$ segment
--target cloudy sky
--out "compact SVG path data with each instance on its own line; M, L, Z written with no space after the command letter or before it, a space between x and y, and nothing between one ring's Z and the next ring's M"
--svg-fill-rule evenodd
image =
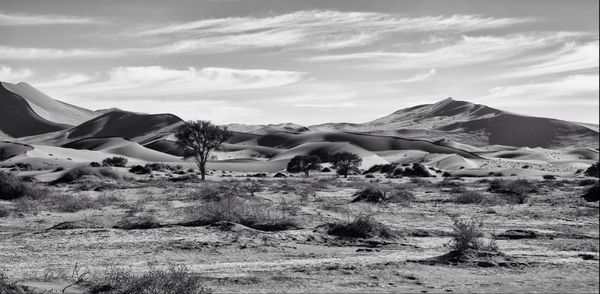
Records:
M218 123L264 123L293 122L303 124L330 122L363 122L375 119L401 108L428 103L451 97L525 114L585 122L598 123L599 101L599 30L598 1L483 1L245 0L111 1L57 0L49 1L1 0L0 10L0 81L27 82L55 98L91 109L115 107L149 113L173 113L185 119L209 119Z

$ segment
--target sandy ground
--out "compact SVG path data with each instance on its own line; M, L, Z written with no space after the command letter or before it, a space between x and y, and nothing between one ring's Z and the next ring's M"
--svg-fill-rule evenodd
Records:
M247 178L211 178L207 184L196 181L175 183L159 180L130 183L118 189L88 191L75 184L50 188L56 192L97 197L115 196L119 200L100 207L72 212L61 212L42 208L36 215L27 212L13 213L0 219L0 268L11 278L23 284L50 291L59 291L72 282L71 275L75 266L98 273L111 265L118 264L140 272L150 265L184 264L204 277L208 286L221 293L274 292L386 292L390 293L407 292L489 292L570 292L590 293L599 291L599 271L598 256L599 240L598 203L587 203L579 197L585 190L572 178L561 185L543 184L537 193L532 193L526 204L458 204L450 201L454 195L445 188L426 182L411 184L409 179L365 179L361 177L346 180L329 177L313 178L262 179L259 183L264 189L249 199L278 207L299 224L299 228L268 232L237 225L230 228L211 226L183 227L175 224L189 219L191 210L207 201L195 196L204 186L220 184L211 181L245 181ZM485 268L467 265L426 265L408 261L438 256L447 252L452 228L451 216L478 216L485 224L484 230L489 234L497 234L514 229L531 230L537 234L537 238L512 240L496 240L500 250L522 265ZM324 224L343 221L365 214L371 215L398 233L394 239L368 239L342 238L329 235ZM379 185L407 185L417 199L406 204L380 204L350 203L357 189L374 184L367 181L380 181ZM112 228L127 215L153 215L164 227L142 230L127 230ZM490 198L496 195L484 191L488 184L467 178L464 182L468 190L479 190ZM66 221L86 222L88 228L58 230L49 228ZM84 293L84 288L72 287L66 293ZM2 201L0 205L12 210L14 202Z

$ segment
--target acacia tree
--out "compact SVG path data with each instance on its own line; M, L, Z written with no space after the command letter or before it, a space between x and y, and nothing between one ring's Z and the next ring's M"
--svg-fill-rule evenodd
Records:
M184 159L193 158L201 173L201 179L204 180L206 172L206 164L210 151L218 147L229 138L233 135L228 131L226 127L222 128L209 122L211 121L198 120L196 121L188 121L181 125L176 131L175 136L177 140L176 143L179 147L183 149L183 153Z
M300 172L304 172L307 177L309 176L309 170L320 170L320 159L318 156L310 155L297 155L291 159L287 166L287 171L294 173Z
M344 178L347 178L349 171L354 170L358 170L358 167L362 164L362 159L356 154L348 152L342 152L332 155L330 158L332 165L337 171L338 174L344 175Z

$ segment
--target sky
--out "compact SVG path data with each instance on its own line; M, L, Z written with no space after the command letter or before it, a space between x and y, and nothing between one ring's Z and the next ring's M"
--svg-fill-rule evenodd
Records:
M150 113L172 113L184 119L205 119L220 124L234 123L257 124L291 122L306 125L330 122L367 122L407 107L435 102L450 97L522 114L599 124L599 28L598 1L564 0L495 1L307 0L100 0L0 0L0 81L27 82L55 99L94 110L116 107L127 110Z

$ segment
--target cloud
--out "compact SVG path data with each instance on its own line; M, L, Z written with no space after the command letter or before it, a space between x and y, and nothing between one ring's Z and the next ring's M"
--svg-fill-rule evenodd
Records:
M150 36L164 38L163 42L172 42L155 49L167 52L191 52L209 50L223 50L230 51L248 48L271 48L285 47L289 50L309 49L326 50L363 46L376 42L393 33L415 33L435 31L452 32L463 32L505 27L534 20L530 18L497 18L468 15L405 17L393 14L369 12L346 12L327 10L315 10L311 11L299 11L291 13L264 17L234 17L200 20L186 23L160 24L134 29L124 34L131 36Z
M20 82L24 79L32 76L33 72L29 69L22 69L16 70L10 67L6 66L0 65L0 81L11 82Z
M67 49L43 48L21 47L0 46L0 59L11 60L45 59L63 59L70 58L68 59L85 58L102 58L123 56L134 51L128 50L113 50L91 49Z
M598 105L599 85L600 81L598 73L594 75L572 75L559 79L541 82L497 87L492 89L488 95L480 99L492 101L498 104L515 105L525 105L529 106L536 103L549 104L572 104L574 103L582 105Z
M421 81L428 79L433 76L437 73L437 70L434 68L435 69L431 69L429 72L415 75L415 76L405 79L398 81L401 83L409 83Z
M306 74L301 72L267 70L263 69L239 69L208 67L199 69L192 67L184 69L173 69L160 66L143 66L141 67L116 67L107 72L104 77L96 78L80 75L62 78L55 82L41 82L34 85L61 95L61 96L72 95L78 96L85 95L91 95L117 99L141 97L165 97L174 98L185 95L201 95L211 92L227 93L233 91L274 88L293 84L303 79Z
M546 55L541 58L539 57L534 58L534 61L539 63L514 69L504 77L514 77L535 76L548 74L559 73L597 68L599 67L599 43L597 39L596 41L581 44L573 42L569 42L557 51Z
M65 24L69 25L78 24L102 24L106 22L98 19L91 18L87 18L74 16L56 15L37 15L21 14L13 13L9 14L0 11L0 26L21 26L44 25L52 25Z
M401 69L443 67L449 67L467 65L488 62L495 62L539 49L560 44L568 40L587 36L586 34L565 32L553 32L551 33L519 34L513 34L505 36L464 36L457 41L429 50L422 50L411 52L388 52L374 51L344 54L326 55L304 58L300 60L315 62L336 62L343 61L350 65L354 66L377 69Z

